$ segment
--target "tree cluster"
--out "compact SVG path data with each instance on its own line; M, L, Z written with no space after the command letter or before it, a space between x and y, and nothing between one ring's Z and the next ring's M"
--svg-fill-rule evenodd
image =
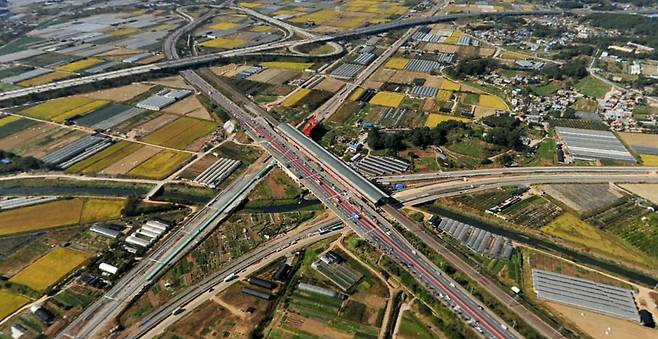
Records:
M542 70L542 73L551 79L560 80L565 80L569 78L576 80L582 79L588 75L588 72L584 60L577 59L568 62L562 65L554 67L547 67Z
M51 169L48 165L41 161L33 157L21 157L14 154L13 153L0 150L0 160L6 160L10 163L0 163L0 173L5 174L9 173L22 172L32 170L47 169Z
M408 131L401 131L393 133L381 133L378 129L374 129L369 132L367 141L370 148L375 150L386 149L399 150L405 148L405 143L410 144L416 147L424 148L431 145L435 145L439 146L447 143L448 139L447 137L450 131L457 129L464 129L468 128L463 122L453 121L447 121L440 124L433 128L424 127L412 129Z
M485 140L490 143L510 149L519 150L523 149L523 144L521 138L524 134L524 130L521 125L520 121L514 117L509 115L496 115L494 116L490 116L483 119L483 123L492 128L487 133Z
M454 77L462 79L468 76L472 76L483 75L489 73L499 67L499 64L497 60L488 58L468 58L462 60L448 72Z

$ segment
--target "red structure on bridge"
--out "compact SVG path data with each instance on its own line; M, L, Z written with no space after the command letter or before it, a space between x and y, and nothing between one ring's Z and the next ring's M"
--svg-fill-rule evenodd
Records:
M304 125L302 128L302 132L305 136L310 137L313 130L319 123L320 122L316 120L315 117L311 117Z

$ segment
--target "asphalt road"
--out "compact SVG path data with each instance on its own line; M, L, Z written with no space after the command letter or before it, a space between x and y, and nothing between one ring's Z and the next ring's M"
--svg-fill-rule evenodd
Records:
M544 174L509 176L503 176L479 178L471 179L467 181L457 180L448 181L416 187L395 193L393 196L405 205L412 206L435 200L443 196L450 195L470 193L481 190L498 187L507 186L526 186L538 184L557 184L574 183L578 184L587 183L607 183L611 182L620 183L658 183L658 175L654 174Z
M308 158L287 141L262 118L248 114L191 70L182 72L186 80L205 93L237 120L239 125L245 128L248 134L259 143L283 166L298 178L300 182L356 232L362 237L372 242L383 251L397 261L437 296L443 295L442 301L463 317L477 331L481 332L483 336L494 338L512 338L520 337L505 325L490 311L478 303L475 298L464 291L453 281L441 273L439 269L426 258L420 254L382 217L367 204L354 196L351 188L343 186L338 178L332 178L327 172L319 170L322 166L317 159Z

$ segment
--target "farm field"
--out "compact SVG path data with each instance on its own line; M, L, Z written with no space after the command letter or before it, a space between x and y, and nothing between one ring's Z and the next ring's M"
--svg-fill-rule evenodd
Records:
M205 41L199 44L199 46L209 48L233 49L243 46L246 42L240 39L226 38L216 38L218 39L213 39Z
M124 102L144 93L149 90L153 87L153 85L141 83L133 83L133 84L107 89L102 90L94 92L83 94L83 96L91 99L100 100L111 100L119 102Z
M276 61L270 62L263 62L259 64L263 67L289 70L298 71L303 71L313 66L313 63L290 62Z
M481 212L502 202L511 197L516 189L515 188L509 189L502 188L489 191L467 195L458 196L450 199L462 204L466 205L477 210Z
M631 192L631 193L635 194L656 204L658 204L658 184L621 184L620 187Z
M61 247L57 247L52 250L26 268L22 270L10 279L10 282L26 286L38 292L42 292L49 288L85 262L90 256L89 254Z
M506 104L503 100L496 96L490 95L480 95L478 105L484 107L496 109L500 110L504 110L508 108Z
M154 144L173 148L184 149L189 146L198 139L208 134L214 130L217 123L188 117L181 117L166 125L143 138L143 141Z
M540 96L549 96L556 92L560 89L560 86L554 82L549 82L549 83L539 86L535 86L531 87L531 91Z
M392 69L403 70L409 62L409 59L407 59L394 57L389 59L388 59L384 67Z
M589 76L577 82L575 85L576 90L587 97L599 99L603 98L606 93L610 90L609 86L601 81L590 76Z
M59 71L72 73L80 70L88 68L103 62L101 59L90 58L80 60L67 64L56 67L55 70Z
M373 105L385 106L388 107L397 108L401 104L405 97L404 94L391 92L382 91L375 94L369 102Z
M162 150L156 147L144 145L138 149L134 152L118 160L112 164L104 168L100 173L111 175L118 175L125 174L138 165L147 160Z
M266 200L289 199L295 199L301 192L299 188L281 169L277 167L267 174L263 181L257 185L249 196L249 200Z
M94 100L79 96L75 96L71 97L68 97L53 99L20 111L20 114L39 119L52 120L58 122L62 122L67 119L76 115L81 115L97 109L109 103L109 101L103 100Z
M586 213L603 207L611 204L625 195L607 184L580 184L576 185L568 184L556 184L552 185L543 185L538 187L552 197L579 213Z
M286 98L281 104L284 107L292 107L294 106L306 96L310 93L311 93L311 90L306 88L301 88L295 92L291 95Z
M83 222L90 222L113 219L120 217L121 210L123 207L123 200L87 199L75 198L54 201L46 203L0 212L0 236L5 235L15 234L47 229L70 225L74 225Z
M587 251L592 251L606 256L613 260L634 263L638 263L646 266L651 264L654 260L651 260L644 254L632 247L624 244L622 240L611 234L607 234L588 223L569 213L565 213L540 229L544 233L577 245Z
M457 121L466 122L464 123L470 122L470 120L466 118L459 117L440 114L432 113L430 113L427 118L426 123L425 121L425 126L428 127L432 128L443 122L450 121Z
M629 133L625 132L619 132L618 135L624 143L628 144L634 147L638 147L657 148L658 150L658 134Z
M88 158L81 161L66 169L66 173L81 173L86 174L93 173L97 173L126 157L139 150L142 146L141 144L134 143L122 140Z
M514 204L502 212L506 219L514 224L537 228L545 225L561 214L562 210L560 207L541 197L537 196L533 196Z
M36 86L49 83L57 80L61 80L71 76L71 73L64 72L58 71L49 73L30 79L20 82L19 85L23 87L27 87Z
M640 157L644 166L654 166L652 167L658 166L658 155L642 154L640 154Z
M159 180L165 178L178 168L180 167L181 163L188 159L190 155L186 153L167 150L164 150L159 152L150 158L129 171L127 174L140 177Z
M436 338L436 334L429 330L423 322L415 315L410 311L404 311L400 320L399 331L399 337L409 339L431 339Z
M27 298L4 289L0 289L0 320L1 320L10 315L21 307L29 302Z
M445 78L441 81L440 88L442 90L457 92L461 90L461 85L458 83L448 79Z
M219 22L209 26L210 29L217 30L229 30L238 27L238 25L234 23L230 22Z

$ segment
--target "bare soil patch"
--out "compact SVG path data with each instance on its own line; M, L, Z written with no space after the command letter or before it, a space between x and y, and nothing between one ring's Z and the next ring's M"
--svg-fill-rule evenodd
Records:
M39 123L16 133L10 135L0 140L0 149L5 150L10 150L20 146L53 130L58 127L54 125L45 123Z
M656 204L658 204L658 184L624 184L619 186L627 190Z
M131 154L117 162L104 169L101 173L105 174L114 175L125 174L138 165L153 156L161 150L157 148L150 146L144 146L135 152Z
M335 93L339 90L341 89L344 84L344 82L340 80L329 77L327 77L317 85L313 89L319 90L323 90L328 92Z
M152 119L137 126L133 130L134 133L141 136L149 134L158 129L162 127L168 123L178 118L178 116L171 114L161 114Z
M184 115L206 120L213 120L208 112L205 108L199 101L196 96L188 96L188 97L167 107L164 111L166 113L171 113L180 115Z
M539 188L554 198L580 213L584 213L590 211L600 208L612 203L624 195L613 186L606 184L580 184L576 185L570 184L557 184L555 185L542 185Z
M134 83L129 85L88 93L83 95L84 96L92 99L103 100L122 101L127 101L147 91L153 87L153 85L146 84L142 83Z

